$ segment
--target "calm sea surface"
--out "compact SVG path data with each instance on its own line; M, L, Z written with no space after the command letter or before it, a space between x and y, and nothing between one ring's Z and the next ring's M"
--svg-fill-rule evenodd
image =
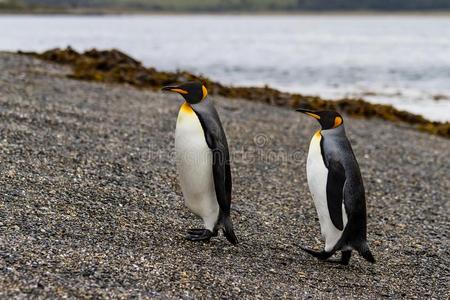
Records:
M433 120L450 120L450 16L306 16L302 15L290 16L157 16L0 16L0 50L45 50L50 48L71 46L80 51L94 47L102 49L116 47L149 65L162 70L182 69L208 76L225 84L258 86L266 84L287 91L292 91L335 99L346 96L359 97L378 103L390 103L399 108L424 115Z

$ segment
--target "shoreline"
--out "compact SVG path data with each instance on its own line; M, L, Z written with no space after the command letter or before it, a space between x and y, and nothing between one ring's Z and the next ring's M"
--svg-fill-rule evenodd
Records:
M143 16L189 16L193 15L198 16L262 16L315 16L319 17L330 16L355 17L360 16L367 16L406 17L413 16L436 17L450 17L450 10L411 11L377 11L373 10L347 11L297 11L293 12L285 11L256 11L252 12L232 11L217 12L211 11L204 11L196 12L182 11L178 12L170 11L144 11L102 10L94 11L90 9L86 10L48 10L26 11L4 11L0 10L0 16L10 15L13 16L21 15L40 16L55 16L59 15L64 16Z
M114 83L126 83L139 88L149 88L157 91L163 86L177 82L191 80L199 80L205 83L211 94L232 98L242 98L252 101L261 102L273 105L294 108L301 107L318 110L328 109L346 113L351 116L364 118L377 117L390 122L407 124L418 130L450 138L450 122L440 122L428 120L422 116L396 109L391 105L370 103L360 98L345 98L338 100L329 100L316 96L311 96L294 93L282 92L269 86L259 87L239 87L223 85L208 78L184 71L173 72L159 71L151 67L144 67L141 62L116 49L108 50L98 50L94 49L79 53L69 47L65 49L52 49L41 53L31 52L17 52L20 54L32 56L47 61L71 66L73 73L69 76L76 79Z

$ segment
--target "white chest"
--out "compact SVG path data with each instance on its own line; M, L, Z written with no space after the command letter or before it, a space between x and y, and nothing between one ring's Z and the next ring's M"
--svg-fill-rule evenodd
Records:
M203 129L199 120L195 113L191 108L184 104L181 108L178 116L175 135L175 145L177 166L179 179L186 205L193 213L203 218L205 224L208 229L212 229L217 219L219 211L219 207L216 198L212 170L212 152L207 145Z
M328 170L325 165L321 153L320 142L321 138L319 133L316 133L312 139L310 145L307 161L307 178L310 191L312 195L317 212L319 216L319 220L322 225L327 218L329 219L329 214L327 204L326 186L328 173Z
M331 220L328 208L326 188L327 184L328 170L325 165L321 152L320 142L322 137L318 131L313 137L311 141L307 161L307 177L309 188L313 198L320 224L322 236L325 238L325 250L330 251L338 241L342 235L342 231L338 230L334 225Z

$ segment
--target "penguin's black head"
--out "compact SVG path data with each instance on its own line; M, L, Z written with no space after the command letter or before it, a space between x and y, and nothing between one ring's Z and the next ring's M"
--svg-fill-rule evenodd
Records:
M308 115L318 120L323 130L335 128L342 125L343 124L343 120L342 116L338 113L334 111L313 111L299 108L299 109L295 110L298 111Z
M167 86L162 88L163 91L169 91L176 92L183 96L186 101L190 104L194 104L198 103L204 99L208 95L207 90L205 86L201 83L199 82L188 82L187 83L179 84L181 85Z

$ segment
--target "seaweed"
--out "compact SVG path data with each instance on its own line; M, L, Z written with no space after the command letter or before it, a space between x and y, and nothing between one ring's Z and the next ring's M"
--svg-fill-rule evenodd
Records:
M151 68L144 67L142 63L116 49L100 51L95 49L80 53L69 47L65 49L53 49L40 53L21 53L56 63L70 65L73 70L71 78L112 83L126 83L141 88L149 88L157 91L163 86L177 82L200 80L206 85L210 94L233 98L241 98L277 106L294 108L301 107L317 110L335 110L355 117L370 118L375 117L395 123L406 123L418 130L445 137L450 138L450 122L441 123L428 120L421 116L397 109L390 105L374 104L367 102L362 99L352 99L348 98L337 100L325 100L319 97L285 93L269 87L239 87L225 86L208 78L184 71L170 72L164 72Z

